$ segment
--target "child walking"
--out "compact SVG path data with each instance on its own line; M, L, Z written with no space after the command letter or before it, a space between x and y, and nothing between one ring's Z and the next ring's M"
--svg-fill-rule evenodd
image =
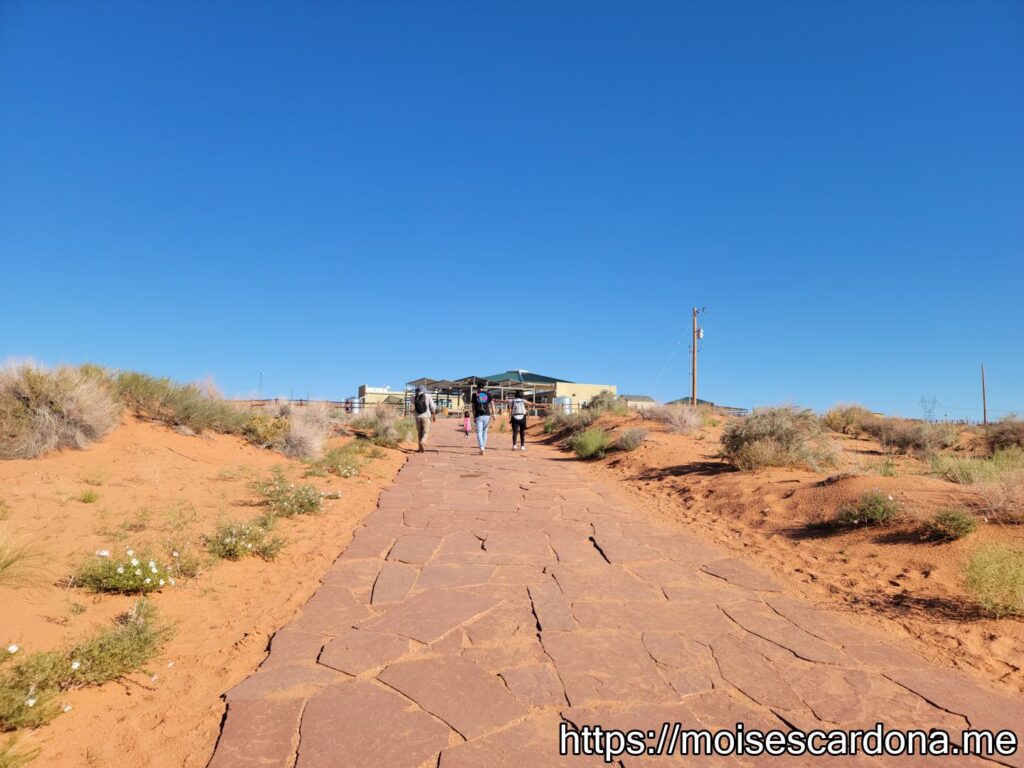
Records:
M467 408L463 413L464 421L464 431L467 437L471 434L471 427L470 412Z

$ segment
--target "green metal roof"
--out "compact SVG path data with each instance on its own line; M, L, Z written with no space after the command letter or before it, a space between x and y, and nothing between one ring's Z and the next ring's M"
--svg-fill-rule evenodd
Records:
M505 372L483 377L490 382L500 382L512 380L527 384L533 383L542 384L552 384L560 382L569 383L573 383L567 380L545 376L522 370L510 370Z

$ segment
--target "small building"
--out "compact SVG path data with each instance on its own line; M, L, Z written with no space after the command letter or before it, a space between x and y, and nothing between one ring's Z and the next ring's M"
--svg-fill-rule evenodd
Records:
M625 394L619 396L619 400L625 403L628 408L635 410L646 410L655 407L657 404L653 397L646 395L631 395Z

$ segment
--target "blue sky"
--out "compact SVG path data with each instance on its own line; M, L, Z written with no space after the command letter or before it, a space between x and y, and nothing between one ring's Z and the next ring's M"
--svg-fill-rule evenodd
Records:
M701 394L729 405L794 402L820 409L845 400L915 417L922 395L939 400L938 415L980 416L979 363L987 363L991 411L1024 410L1024 4L1010 2L252 3L248 2L102 3L1 0L0 5L0 258L4 265L0 357L29 356L48 363L90 361L189 379L213 377L227 394L265 394L344 398L362 382L396 387L417 376L452 377L516 367L668 399L688 393L687 339L690 307L705 304Z

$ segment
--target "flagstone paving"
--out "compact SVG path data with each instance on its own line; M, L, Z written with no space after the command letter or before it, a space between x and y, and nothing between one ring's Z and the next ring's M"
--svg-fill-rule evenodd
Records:
M788 596L775 578L681 531L656 525L614 488L585 479L563 455L541 446L513 453L500 432L492 435L492 448L481 458L452 422L438 422L430 451L412 456L299 615L274 636L266 661L253 675L225 694L228 714L210 768L376 768L480 768L602 765L601 758L559 756L559 723L659 730L664 721L695 728L853 728L884 722L888 728L947 728L957 738L962 728L1024 729L1024 703L993 692L963 674L933 666L904 647ZM974 758L669 757L621 755L616 766L795 766L825 763L852 766L994 765ZM1006 765L1024 766L1024 754L998 759Z

